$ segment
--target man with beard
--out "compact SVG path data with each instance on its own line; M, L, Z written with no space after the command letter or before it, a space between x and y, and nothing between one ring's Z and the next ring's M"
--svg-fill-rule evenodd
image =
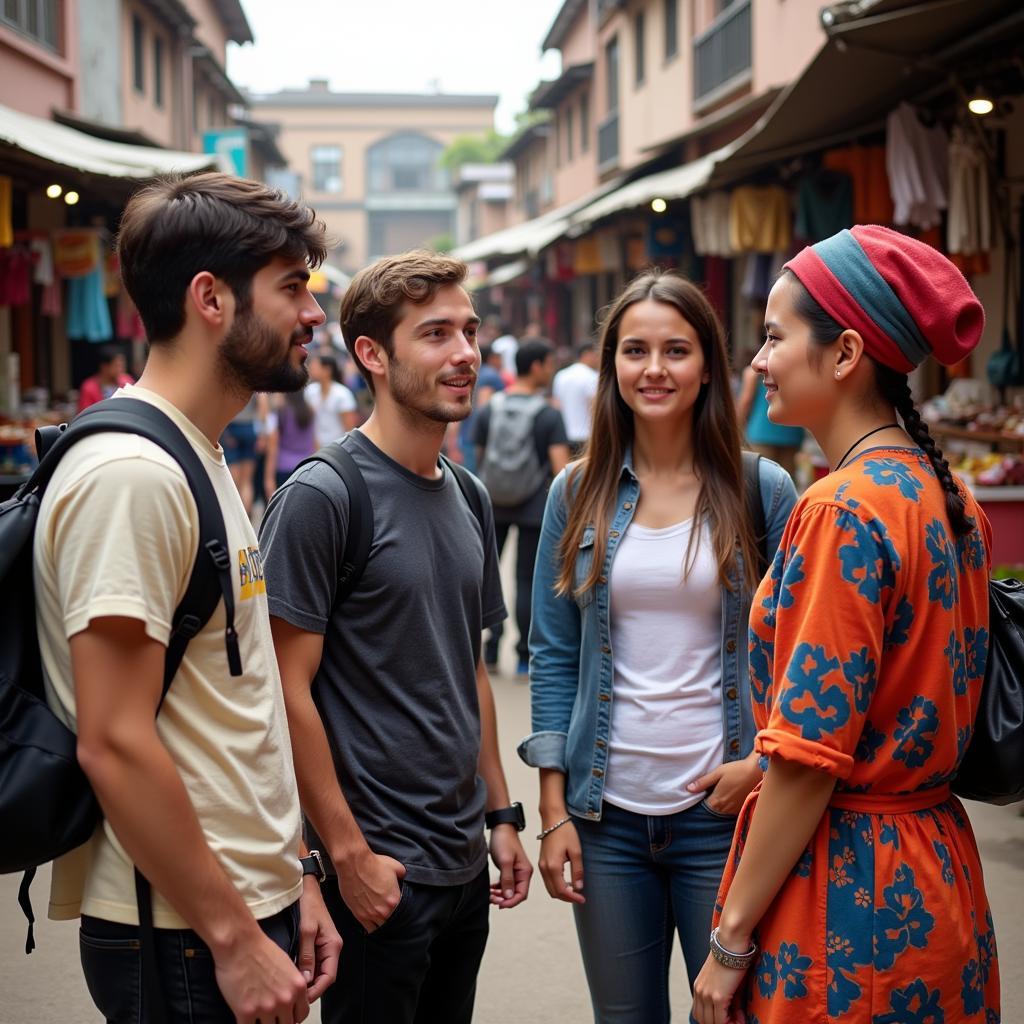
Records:
M357 464L373 500L373 542L363 575L342 605L335 598L350 515L349 491L332 468L317 462L300 469L275 499L261 530L273 632L282 676L302 804L335 868L324 887L325 900L346 944L337 985L325 995L324 1024L441 1022L468 1024L472 1015L476 978L488 931L488 907L511 908L525 900L532 871L519 840L523 809L511 804L499 755L493 694L481 657L481 631L504 618L491 506L479 482L480 519L439 454L447 425L467 417L480 360L476 337L479 320L462 285L467 267L449 256L419 251L380 260L354 277L343 299L340 318L346 344L375 397L372 416L339 442ZM489 885L485 822L499 879Z
M136 435L109 433L83 438L62 459L42 500L34 541L39 637L50 704L77 733L79 759L106 817L89 842L54 863L50 912L55 918L81 917L81 954L89 992L107 1020L150 1021L158 1012L141 990L134 865L152 885L156 960L165 1018L208 1022L301 1021L336 973L340 941L323 904L316 877L306 877L298 799L280 682L274 658L259 549L217 439L255 390L297 390L306 383L304 345L325 316L306 286L310 271L325 255L324 229L311 210L258 183L214 173L156 181L137 192L124 211L118 240L122 276L147 331L151 354L139 383L116 393L153 404L180 429L204 465L219 502L230 548L240 674L228 671L223 604L191 642L161 707L163 668L172 617L189 581L199 542L198 509L180 465L157 445Z

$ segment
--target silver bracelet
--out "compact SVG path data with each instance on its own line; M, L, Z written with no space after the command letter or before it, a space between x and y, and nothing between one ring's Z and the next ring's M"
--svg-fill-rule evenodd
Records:
M710 954L716 961L729 968L740 970L746 970L753 964L758 952L758 946L752 940L750 949L744 953L737 953L727 949L720 942L718 938L718 927L714 927L710 935Z
M551 826L541 831L536 837L538 840L542 840L547 836L565 824L571 821L571 815L570 815L563 818Z

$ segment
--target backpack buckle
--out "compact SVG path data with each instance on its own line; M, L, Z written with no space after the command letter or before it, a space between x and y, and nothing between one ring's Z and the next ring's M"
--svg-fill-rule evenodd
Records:
M227 551L219 540L213 539L206 544L206 549L210 555L216 568L221 571L227 571L230 567L230 559Z
M173 636L181 636L190 640L198 634L202 624L198 617L187 612L176 625L173 632Z

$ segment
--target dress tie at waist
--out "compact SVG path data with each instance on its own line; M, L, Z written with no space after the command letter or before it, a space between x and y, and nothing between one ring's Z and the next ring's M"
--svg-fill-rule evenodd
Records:
M888 814L900 814L929 809L950 800L952 795L951 787L947 784L908 794L834 792L829 802L829 806L837 809L863 813Z

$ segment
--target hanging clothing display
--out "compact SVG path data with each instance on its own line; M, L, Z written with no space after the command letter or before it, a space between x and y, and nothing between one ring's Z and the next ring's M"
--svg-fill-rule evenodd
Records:
M941 213L947 206L949 137L939 124L927 128L922 122L916 109L904 101L887 118L886 162L894 208L894 224L911 225L926 230L940 223Z
M27 248L21 244L0 250L0 306L18 307L29 303L31 295L31 257Z
M733 251L730 243L729 222L730 198L728 192L716 191L703 196L696 196L691 199L690 208L694 248L697 255L706 256L731 256Z
M776 276L771 274L776 261L776 254L766 253L752 253L747 256L741 290L743 298L752 303L765 303Z
M886 151L883 145L866 146L857 144L826 151L822 158L822 167L850 175L853 185L853 222L857 224L878 224L887 226L893 223L893 204L886 164Z
M989 176L985 155L981 147L968 141L961 127L955 126L949 148L949 201L947 231L947 247L950 254L972 254L989 251L992 247L991 228L992 217L989 196Z
M796 235L809 244L828 238L842 230L853 226L853 180L847 173L823 168L803 176L799 182L797 199Z
M28 242L33 264L33 282L42 285L44 288L52 284L55 276L54 271L52 246L49 237L34 237Z
M67 333L69 338L80 338L92 342L105 342L112 339L112 327L108 304L104 292L104 269L98 262L92 272L86 275L72 278L68 281L67 298Z
M91 274L101 263L101 242L99 230L92 228L57 229L53 234L53 252L55 269L63 278L76 278Z
M12 183L11 179L4 175L0 175L0 248L8 248L12 246L14 239L12 203L13 205Z
M792 217L788 193L779 185L766 186L742 186L731 192L729 210L730 242L733 252L759 252L770 253L780 249L787 250L792 246Z

